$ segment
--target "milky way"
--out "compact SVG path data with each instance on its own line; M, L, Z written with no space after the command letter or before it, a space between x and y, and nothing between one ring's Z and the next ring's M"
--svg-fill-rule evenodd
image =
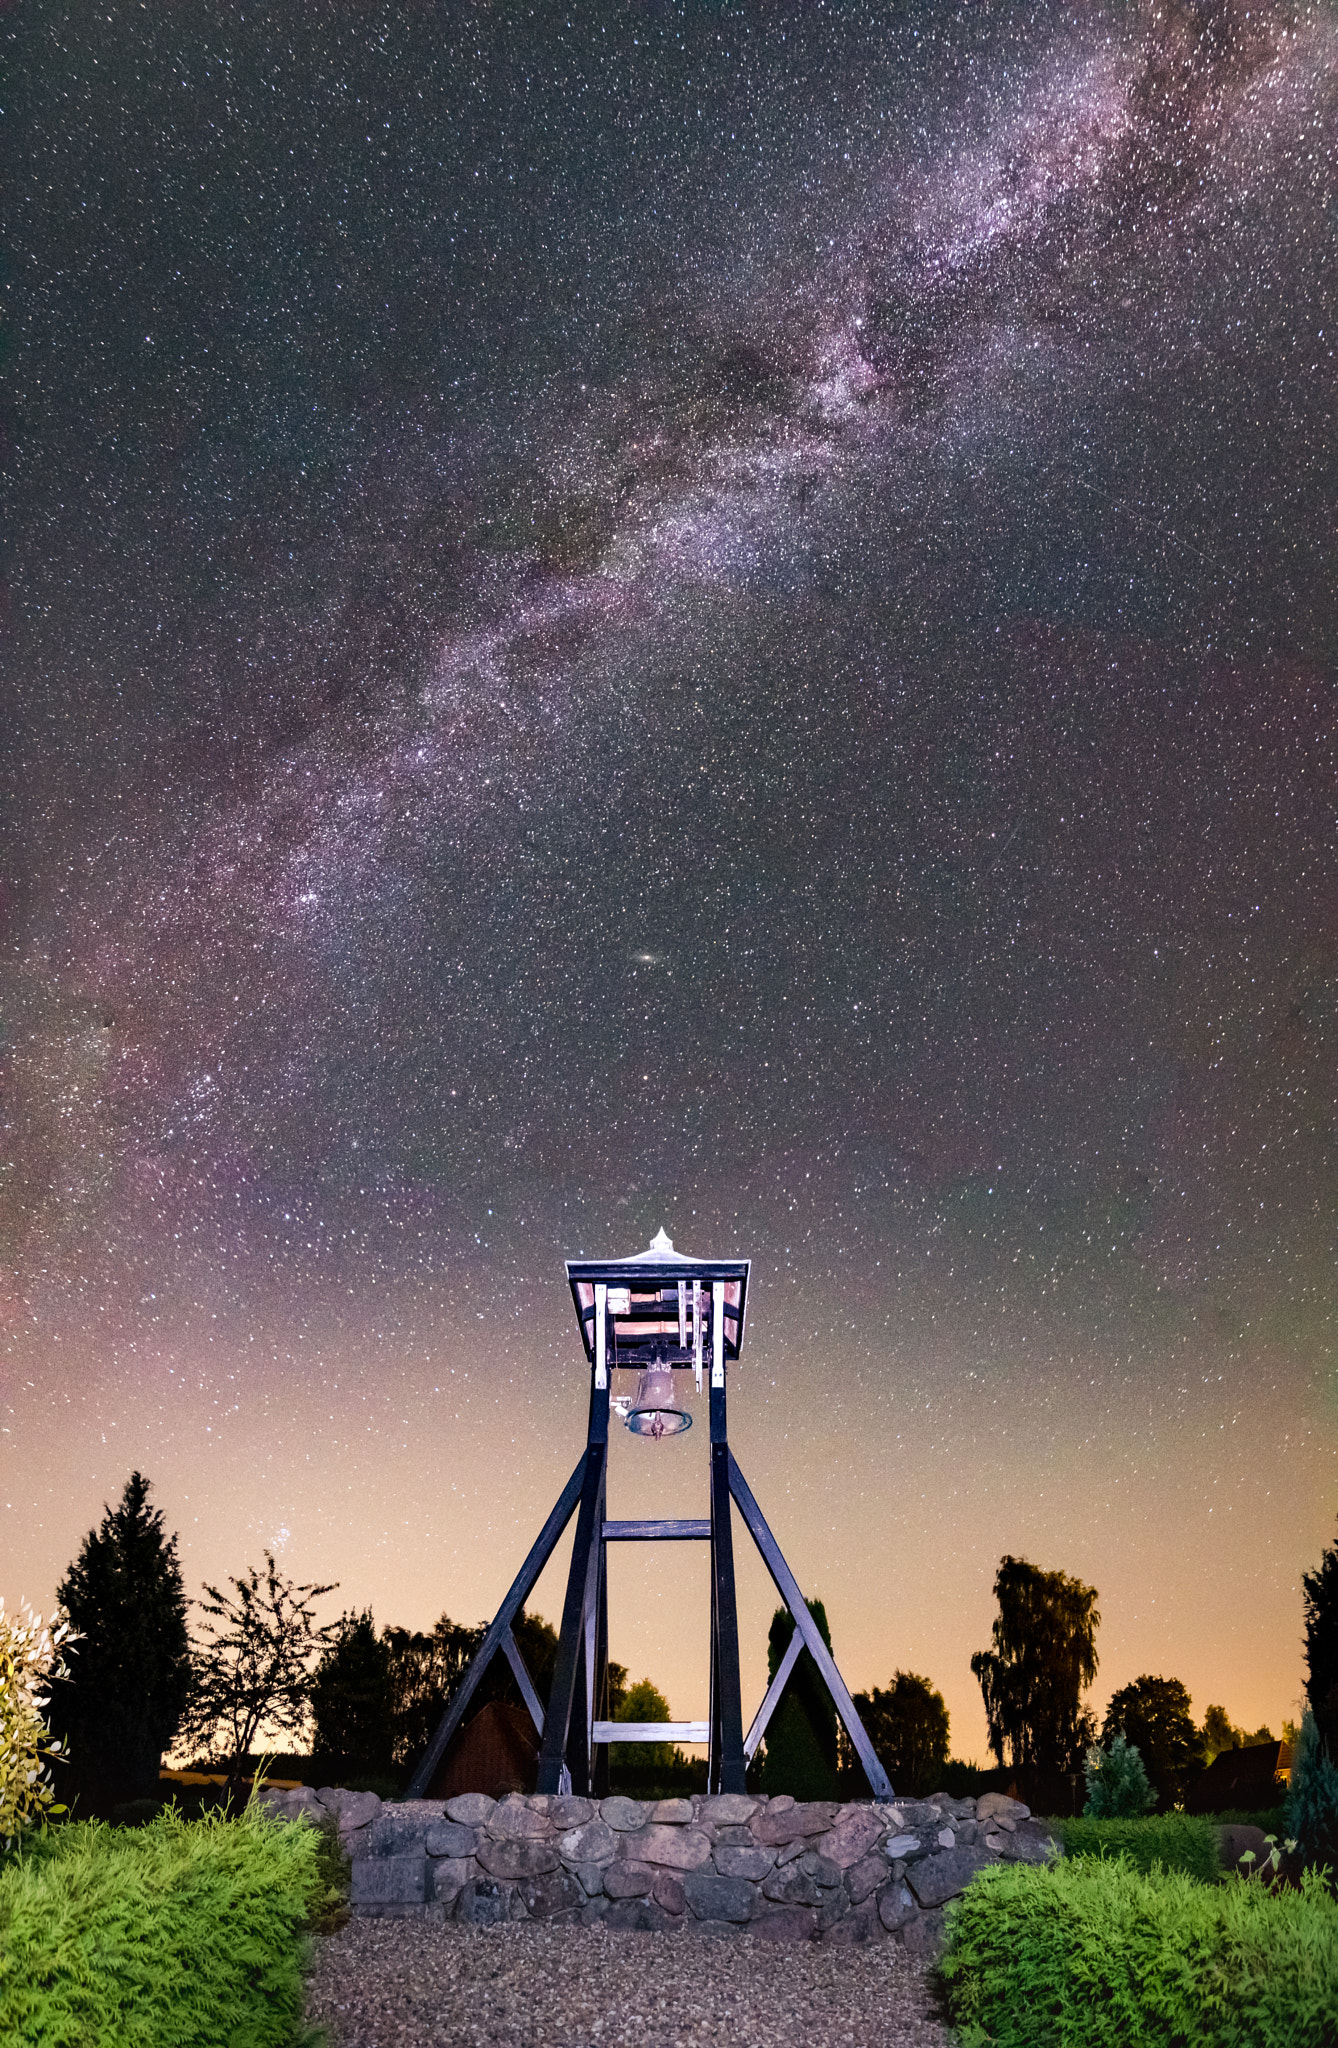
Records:
M114 17L50 3L26 9L15 38L14 383L3 977L5 1549L43 1598L100 1504L140 1462L187 1533L187 1574L237 1569L266 1540L387 1620L483 1613L580 1433L579 1380L559 1282L563 1254L633 1251L664 1221L683 1249L756 1258L755 1325L735 1404L753 1467L857 1683L923 1668L948 1692L964 1752L981 1744L968 1656L988 1628L993 1561L1011 1547L1102 1587L1106 1683L1161 1669L1250 1724L1289 1713L1300 1682L1298 1574L1332 1532L1335 1440L1332 1259L1338 965L1333 734L1337 31L1325 10L1182 3L1122 9L542 9L178 8ZM656 1591L621 1639L694 1712L699 1628Z

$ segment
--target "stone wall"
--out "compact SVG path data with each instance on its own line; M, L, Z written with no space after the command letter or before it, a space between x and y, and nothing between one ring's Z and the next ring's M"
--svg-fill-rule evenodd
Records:
M303 1790L264 1795L278 1817L336 1815L351 1860L354 1913L370 1917L411 1916L480 1926L528 1918L629 1930L747 1931L772 1938L857 1942L892 1937L922 1955L938 1947L943 1907L981 1869L1002 1861L1043 1862L1057 1851L1047 1832L1020 1803L996 1793L973 1799L799 1804L785 1796L727 1795L644 1803L625 1798L463 1794L451 1800L382 1804L374 1794Z

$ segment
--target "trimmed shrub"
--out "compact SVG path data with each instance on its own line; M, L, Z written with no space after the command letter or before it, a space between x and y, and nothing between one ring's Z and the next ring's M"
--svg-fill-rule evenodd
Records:
M1147 1814L1156 1803L1156 1796L1149 1782L1139 1749L1128 1743L1123 1733L1116 1733L1106 1749L1094 1743L1087 1751L1084 1766L1087 1789L1084 1816L1097 1819L1133 1817Z
M119 1830L100 1823L70 1823L42 1835L0 1870L0 2039L14 2048L182 2048L285 2048L296 2036L303 2000L304 1927L328 1904L318 1867L318 1831L304 1825L271 1823L252 1805L238 1819L207 1818L189 1823L170 1810L139 1830Z
M1301 1891L1270 1892L1258 1883L1234 1879L1210 1889L1180 1874L1140 1874L1126 1861L1083 1861L1039 1867L1003 1866L983 1871L948 1912L948 1949L940 1968L964 2048L1173 2048L1332 2048L1338 2000L1338 1907L1316 1877L1307 1875Z
M1206 1884L1216 1883L1221 1875L1215 1823L1205 1817L1174 1814L1139 1818L1101 1819L1086 1817L1051 1822L1068 1858L1115 1858L1123 1855L1136 1871L1147 1874L1159 1866L1166 1871L1177 1872Z

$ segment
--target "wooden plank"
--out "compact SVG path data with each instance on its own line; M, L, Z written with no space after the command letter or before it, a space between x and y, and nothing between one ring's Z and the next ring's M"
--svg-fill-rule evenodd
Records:
M805 1644L817 1665L863 1767L872 1792L877 1799L885 1800L894 1797L889 1779L865 1731L850 1694L808 1610L800 1590L731 1452L729 1456L729 1488Z
M702 1744L709 1742L710 1727L707 1721L693 1722L640 1723L598 1720L593 1723L595 1744L626 1742L684 1742Z
M780 1663L775 1677L771 1682L744 1741L744 1752L748 1763L752 1761L803 1647L803 1640L796 1629Z
M405 1797L415 1799L423 1797L441 1757L456 1732L480 1680L505 1639L567 1525L581 1495L587 1457L583 1454L504 1600L479 1649L456 1690L408 1786Z
M710 1519L693 1520L640 1520L606 1521L603 1525L604 1541L709 1541L711 1530Z
M502 1646L537 1734L542 1739L544 1728L544 1710L539 1700L512 1629L508 1627L502 1642Z

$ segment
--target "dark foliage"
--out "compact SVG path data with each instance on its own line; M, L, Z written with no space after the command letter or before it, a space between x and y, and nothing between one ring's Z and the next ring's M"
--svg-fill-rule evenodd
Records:
M1021 1558L1003 1557L993 1587L1000 1611L993 1628L993 1649L974 1654L970 1665L982 1688L991 1747L998 1761L1022 1770L1066 1773L1077 1772L1094 1732L1092 1717L1082 1709L1081 1694L1096 1674L1095 1630L1099 1624L1096 1590L1059 1571L1045 1572Z
M347 1784L351 1776L390 1773L393 1757L391 1654L387 1639L377 1636L370 1608L361 1614L345 1613L333 1640L326 1648L316 1668L311 1691L314 1750L332 1761L337 1783Z
M1182 1682L1144 1675L1116 1692L1108 1705L1101 1739L1108 1744L1115 1734L1123 1734L1128 1744L1137 1748L1160 1808L1165 1810L1182 1803L1188 1782L1200 1767L1200 1738L1192 1719L1190 1697Z
M1323 1552L1317 1569L1302 1575L1304 1599L1304 1636L1307 1673L1306 1694L1320 1738L1325 1744L1331 1757L1338 1761L1338 1541Z
M486 1634L486 1623L474 1627L458 1624L443 1614L430 1634L389 1627L382 1634L389 1655L389 1712L392 1764L403 1771L417 1764ZM546 1620L522 1611L513 1624L513 1633L541 1703L548 1701L558 1646L556 1631ZM501 1654L495 1658L473 1696L472 1713L493 1699L523 1705L507 1660ZM625 1684L626 1672L619 1666L610 1666L611 1681L619 1674Z
M802 1651L767 1729L760 1784L767 1794L789 1793L797 1800L829 1799L837 1795L838 1773L837 1716L825 1685L808 1650ZM768 1639L768 1678L774 1679L794 1632L794 1622L786 1608L779 1608L773 1616ZM823 1602L814 1599L806 1604L824 1644L830 1651L831 1641Z
M925 1677L897 1670L890 1689L855 1695L855 1704L875 1750L888 1773L895 1792L921 1798L940 1789L948 1760L949 1714L942 1696Z
M51 1727L69 1740L73 1785L89 1807L156 1795L161 1759L177 1734L191 1691L191 1663L184 1590L175 1537L165 1536L161 1511L148 1506L149 1481L134 1471L115 1510L107 1509L99 1528L88 1533L56 1596L83 1639L70 1651L70 1678L53 1685L49 1713Z

